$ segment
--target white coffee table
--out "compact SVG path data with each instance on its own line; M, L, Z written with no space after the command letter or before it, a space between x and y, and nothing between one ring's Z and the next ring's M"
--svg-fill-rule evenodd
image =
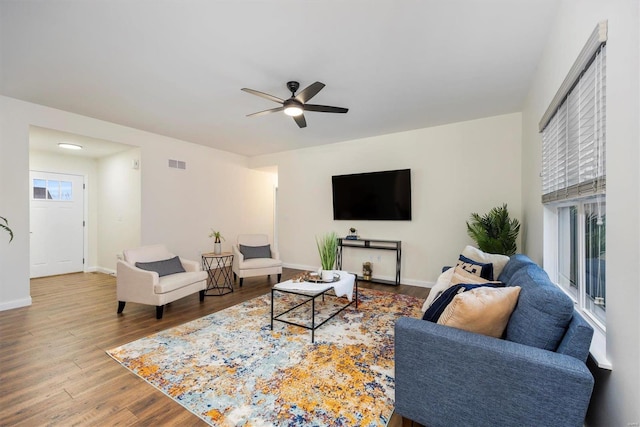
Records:
M346 308L355 303L355 307L358 308L358 289L357 276L345 271L334 271L336 278L335 282L327 283L321 282L317 283L313 282L294 282L290 280L274 285L271 291L271 331L273 327L274 320L311 330L311 341L313 344L315 337L315 330L330 320ZM351 296L347 304L340 306L340 308L320 323L316 324L316 298L322 296L322 300L324 301L325 296L336 298L343 295ZM274 297L277 292L302 296L303 300L295 305L278 314L274 313ZM298 308L311 302L311 326L291 320L281 318L283 316ZM332 290L335 290L335 295L328 292Z

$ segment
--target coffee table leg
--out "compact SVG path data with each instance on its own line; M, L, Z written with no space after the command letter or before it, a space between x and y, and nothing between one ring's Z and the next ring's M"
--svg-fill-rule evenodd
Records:
M314 343L315 324L315 297L313 297L312 300L312 329L311 327L312 333L312 343Z
M272 289L271 292L271 330L273 330L273 326L274 308L274 289Z

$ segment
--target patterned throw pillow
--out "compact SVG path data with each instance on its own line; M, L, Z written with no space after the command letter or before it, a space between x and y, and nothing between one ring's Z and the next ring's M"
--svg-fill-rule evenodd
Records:
M461 254L458 261L456 265L461 267L466 271L482 278L492 281L494 280L493 267L493 263L484 263L472 260L473 259L468 258Z

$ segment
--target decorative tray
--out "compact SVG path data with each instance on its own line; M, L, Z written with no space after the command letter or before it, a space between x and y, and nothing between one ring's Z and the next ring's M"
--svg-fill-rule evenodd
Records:
M300 282L323 283L332 283L336 282L340 280L340 275L336 273L333 273L333 279L329 281L322 280L321 276L314 272L306 272L292 278L293 282Z

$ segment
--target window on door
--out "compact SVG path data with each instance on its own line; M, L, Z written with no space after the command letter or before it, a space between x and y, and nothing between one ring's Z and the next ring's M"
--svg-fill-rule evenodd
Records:
M39 179L33 179L32 188L33 199L59 201L73 201L73 189L72 182L68 181L49 180Z

